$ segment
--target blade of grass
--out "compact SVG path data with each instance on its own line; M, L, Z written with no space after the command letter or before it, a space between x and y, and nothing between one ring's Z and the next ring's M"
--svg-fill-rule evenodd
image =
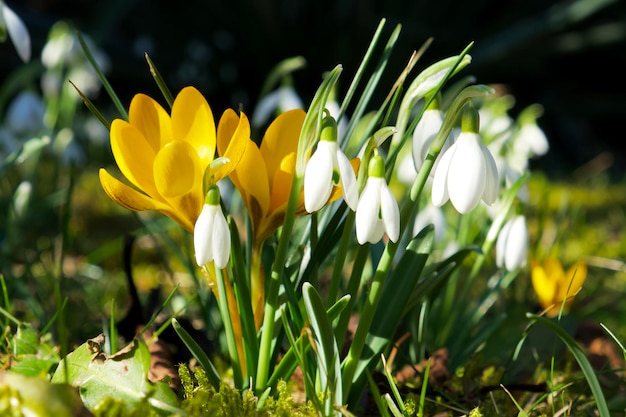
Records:
M172 319L172 326L182 341L205 371L208 379L212 386L217 390L219 389L221 378L211 361L204 351L191 336L179 323L176 319Z
M75 33L81 47L87 59L90 63L96 72L103 86L120 114L124 120L128 120L128 114L125 108L122 104L119 98L108 81L106 77L98 65L90 51L80 31L76 30Z
M174 100L173 96L166 84L160 73L147 53L145 53L145 58L149 66L149 70L161 92L164 97L170 108L172 107Z
M597 378L595 371L586 356L585 353L575 340L564 330L555 323L547 318L528 313L527 316L531 321L531 325L537 323L547 327L556 333L565 344L574 357L581 369L588 383L598 408L600 417L610 417L610 412L601 387Z

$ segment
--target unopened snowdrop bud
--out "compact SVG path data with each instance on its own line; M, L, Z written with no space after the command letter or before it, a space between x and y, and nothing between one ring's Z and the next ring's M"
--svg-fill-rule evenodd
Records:
M529 236L524 215L518 215L509 220L503 227L500 232L496 244L496 263L498 267L504 267L510 271L524 267L527 261L529 246Z
M220 206L220 195L219 188L214 184L208 191L202 211L196 222L194 229L194 243L196 262L200 267L213 261L217 268L224 268L228 263L230 254L231 238L227 222Z
M443 123L443 114L440 108L440 100L436 97L424 112L415 129L413 135L412 147L413 153L413 159L416 171L419 171L427 155L431 145L435 137L441 128Z
M344 200L351 209L355 211L358 201L358 193L355 174L350 162L337 143L337 122L327 114L322 121L322 127L319 141L316 149L306 166L304 177L304 201L305 209L310 213L321 209L329 200L333 186L340 185L342 186Z
M360 197L356 211L356 217L355 217L357 240L361 244L378 242L383 236L386 233L391 241L395 242L398 240L400 231L400 217L398 205L384 178L384 163L382 158L378 155L374 155L370 161L368 168L368 178L364 189Z
M478 135L479 126L478 113L471 105L464 111L462 120L461 131L457 139L443 155L435 168L432 190L432 201L435 206L443 206L449 199L459 213L466 214L476 207L481 200L489 205L493 204L498 196L499 188L499 181L497 167L493 157Z

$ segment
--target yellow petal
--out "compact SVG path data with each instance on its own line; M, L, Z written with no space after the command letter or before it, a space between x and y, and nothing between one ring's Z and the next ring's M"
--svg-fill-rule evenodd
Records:
M220 118L217 130L217 144L218 154L222 156L226 153L232 137L240 122L239 116L231 109L227 109ZM245 143L247 147L247 141Z
M540 304L544 310L554 304L557 287L557 283L547 274L545 268L535 261L532 265L531 272L531 278L532 284Z
M226 128L227 124L224 125L225 130L221 131L222 123L221 118L218 128L218 153L223 156L229 159L228 163L218 169L215 173L215 182L228 175L234 170L241 160L243 156L250 138L250 126L249 121L245 114L241 112L241 116L235 130L229 138L220 136L228 133L230 128ZM234 121L231 114L227 119ZM224 151L224 145L226 141L227 143ZM235 113L230 109L233 114Z
M260 220L268 214L270 203L270 191L266 168L260 152L256 145L249 139L245 151L238 165L231 175L232 180L242 196L254 225L258 225Z
M587 267L585 263L581 262L578 262L568 269L567 273L564 274L564 278L560 286L558 297L560 301L567 297L569 298L567 302L568 306L572 302L572 298L581 288L587 276Z
M180 141L173 141L165 146L157 155L154 161L154 177L156 186L158 191L164 198L169 199L181 196L192 191L195 187L202 195L202 172L199 159L195 150L188 142Z
M105 169L101 168L99 171L99 176L101 184L106 194L114 201L121 206L134 211L153 210L157 210L165 207L165 205L134 189L123 183L108 173Z
M269 211L272 212L280 208L284 211L288 202L294 177L296 160L296 152L294 151L285 156L280 163L279 169L269 175L272 179L271 196L270 195L271 201Z
M172 135L170 117L168 113L153 99L143 94L136 94L131 102L129 113L129 118L130 124L137 128L143 135L146 140L151 146L155 154L168 143L172 141Z
M564 271L561 263L555 258L549 258L545 260L544 265L545 272L552 281L556 283L562 282L564 278Z
M177 96L173 104L171 117L173 140L179 140L186 141L195 148L200 159L203 167L207 167L214 158L216 143L216 133L214 120L212 112L207 102L198 90L192 87L185 87Z
M154 183L153 172L153 164L156 153L154 151L152 146L141 133L138 129L121 119L117 119L112 122L110 134L112 152L119 168L123 175L134 185L152 197L159 196Z
M271 123L266 132L261 143L260 150L268 171L269 182L273 184L273 175L280 169L283 158L288 154L297 152L299 136L306 113L300 109L296 109L282 113Z

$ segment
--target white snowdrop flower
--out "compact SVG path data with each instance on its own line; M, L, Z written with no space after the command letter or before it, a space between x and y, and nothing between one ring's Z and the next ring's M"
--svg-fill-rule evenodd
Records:
M473 107L469 107L463 114L461 132L457 139L443 155L435 168L432 190L432 201L434 205L440 207L449 200L459 213L466 214L476 207L481 200L489 205L494 203L498 195L499 189L499 181L497 167L493 157L478 135L478 113Z
M304 207L310 213L317 211L328 202L334 185L341 185L345 202L352 210L356 210L358 202L358 194L356 176L350 162L337 143L337 125L335 119L328 115L323 118L320 138L315 151L307 163L304 176Z
M414 131L412 144L413 154L413 159L416 171L419 171L422 166L434 139L441 128L443 123L443 114L438 107L438 103L425 110ZM438 100L433 100L433 104Z
M0 33L5 28L15 48L18 55L23 62L29 62L31 55L31 41L29 33L26 27L17 14L2 1L0 1Z
M217 268L224 268L228 263L230 255L231 238L227 222L220 206L220 195L218 187L214 185L210 189L207 195L202 211L196 222L194 229L194 240L195 256L198 266L202 266L213 261Z
M527 156L540 156L546 154L549 149L549 145L548 140L543 130L534 123L527 123L522 125L515 138L514 145L514 149L526 153Z
M357 240L362 245L367 242L372 243L378 242L383 236L386 233L391 241L395 242L398 240L400 231L400 215L398 205L384 178L384 163L382 158L378 155L374 155L370 161L368 168L368 179L361 195L357 206L355 219Z
M508 221L503 227L500 232L496 242L496 263L498 267L504 267L509 271L524 267L527 261L529 246L529 236L526 224L525 217L521 215L517 215Z

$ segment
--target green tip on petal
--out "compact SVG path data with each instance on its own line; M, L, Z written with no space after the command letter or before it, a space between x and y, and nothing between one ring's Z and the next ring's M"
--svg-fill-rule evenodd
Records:
M331 115L327 113L323 119L321 127L320 140L331 142L337 142L337 124L335 120Z
M220 193L219 189L216 185L212 185L209 189L206 196L205 201L205 203L209 205L216 206L220 204Z
M434 96L434 98L430 102L427 108L427 110L440 110L441 108L441 94L439 93ZM428 96L425 101L427 102L429 98Z
M374 154L371 159L368 166L368 177L383 178L384 176L385 170L383 158L377 154Z
M471 103L464 109L462 116L461 128L462 132L466 132L477 133L479 132L479 114L478 112Z

